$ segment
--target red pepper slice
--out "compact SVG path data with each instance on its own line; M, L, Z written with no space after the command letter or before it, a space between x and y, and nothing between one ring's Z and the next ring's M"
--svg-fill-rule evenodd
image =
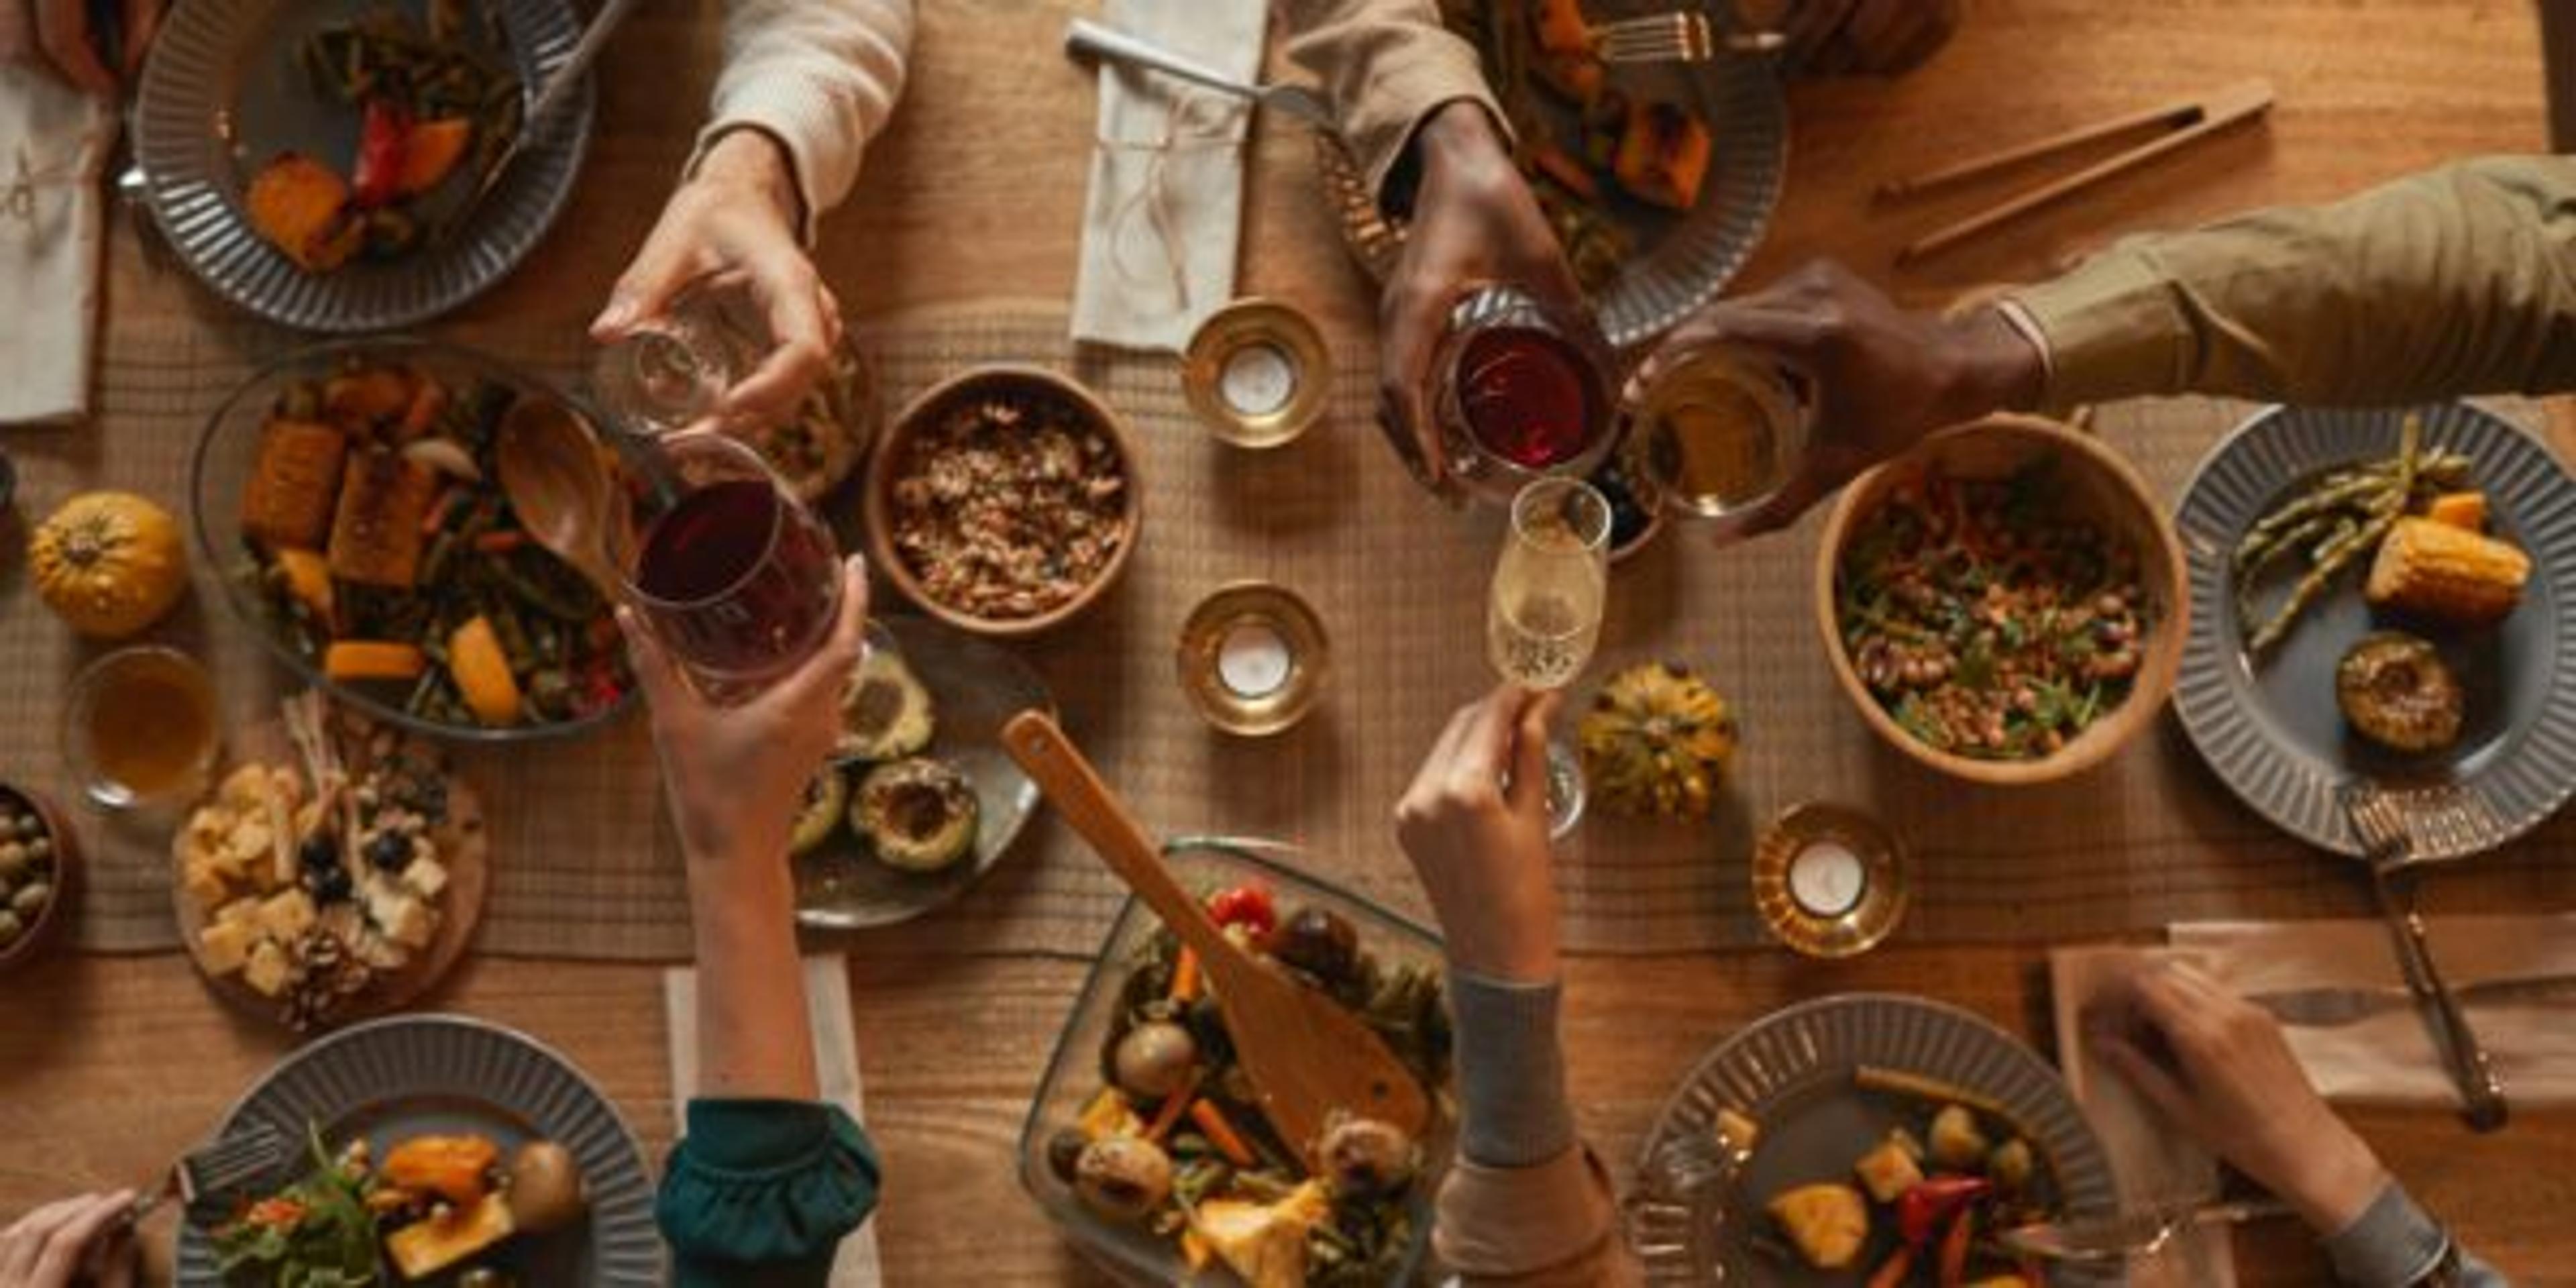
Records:
M1267 935L1277 928L1277 915L1275 901L1270 889L1258 884L1248 884L1219 892L1208 899L1208 911L1220 927L1243 926L1257 937Z
M406 147L411 125L407 110L386 99L370 99L365 106L360 144L352 184L354 202L363 209L375 209L392 203L399 195Z
M1968 1262L1976 1215L1973 1209L1962 1209L1950 1224L1940 1250L1938 1282L1941 1288L1964 1288Z
M1900 1247L1875 1271L1867 1282L1867 1288L1901 1288L1913 1265L1914 1249L1910 1247Z
M1909 1188L1898 1200L1898 1219L1903 1242L1910 1247L1920 1247L1931 1240L1945 1221L1967 1204L1989 1192L1993 1184L1982 1177L1944 1176L1925 1180Z

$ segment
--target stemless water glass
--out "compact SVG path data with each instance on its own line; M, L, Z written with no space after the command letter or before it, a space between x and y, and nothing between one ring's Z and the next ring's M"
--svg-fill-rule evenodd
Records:
M654 485L636 498L633 523L611 524L610 551L626 596L708 699L728 704L745 700L809 658L829 636L839 613L843 572L829 527L801 503L751 447L708 429L665 436L652 444Z
M1638 456L1670 507L1697 518L1719 518L1758 506L1778 493L1794 475L1807 446L1814 410L1813 383L1805 374L1760 351L1713 341L1694 344L1665 357L1628 412Z
M767 346L768 330L739 288L710 279L685 288L661 314L639 323L595 353L591 375L594 398L613 424L639 437L656 437L697 426L711 416L732 382L755 367Z
M1488 608L1488 661L1505 680L1538 690L1560 689L1572 683L1588 663L1596 647L1606 605L1612 508L1600 491L1578 478L1545 478L1527 484L1512 501L1510 529L1493 579ZM1578 823L1586 795L1578 759L1561 740L1551 740L1548 750L1548 798L1552 836L1563 837Z
M1612 453L1620 427L1611 381L1613 358L1590 318L1551 308L1524 292L1498 284L1471 291L1453 307L1448 328L1434 359L1433 408L1450 474L1477 495L1494 500L1509 498L1533 478L1589 476Z

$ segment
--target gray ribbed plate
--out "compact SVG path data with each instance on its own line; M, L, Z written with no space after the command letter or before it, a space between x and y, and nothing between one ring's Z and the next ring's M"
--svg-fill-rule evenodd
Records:
M1859 1263L1848 1271L1822 1272L1753 1250L1750 1239L1769 1225L1761 1207L1770 1196L1793 1185L1850 1178L1853 1162L1901 1123L1919 1132L1929 1113L1887 1095L1859 1090L1850 1082L1855 1069L1865 1064L1927 1076L1991 1097L2033 1134L2032 1144L2052 1166L2066 1216L2110 1215L2119 1209L2116 1183L2100 1142L2056 1071L2022 1043L1976 1015L1939 1003L1900 995L1850 994L1812 1000L1777 1011L1728 1038L1707 1055L1666 1101L1641 1149L1641 1170L1677 1139L1710 1139L1721 1107L1743 1114L1759 1127L1760 1139L1744 1169L1709 1202L1687 1204L1640 1198L1629 1206L1629 1235L1654 1285L1749 1283L1790 1286L1859 1284L1894 1245L1884 1219ZM2051 1284L2109 1285L2124 1282L2124 1275L2050 1267Z
M2409 808L2420 858L2457 858L2499 847L2543 821L2576 789L2576 484L2544 445L2506 420L2456 402L2411 409L2270 408L2251 417L2206 457L2186 490L2176 520L2188 567L2192 618L2174 702L2185 729L2207 763L2245 802L2283 829L2319 847L2357 857L2362 849L2334 799L2337 785L2359 778L2382 782ZM2426 442L2471 457L2474 486L2487 493L2497 533L2530 552L2536 566L2521 607L2496 629L2435 639L2468 694L2468 711L2461 742L2447 754L2406 758L2378 750L2349 735L2337 709L2332 682L2337 661L2376 624L2359 591L2360 572L2314 607L2259 668L2248 658L2229 557L2242 533L2294 487L2340 465L2394 455L2407 411L2422 415Z
M663 1282L664 1256L653 1213L654 1193L639 1145L605 1097L565 1058L522 1033L459 1015L420 1015L391 1018L343 1030L295 1052L253 1087L224 1118L217 1139L263 1122L291 1141L303 1142L310 1122L335 1149L353 1135L366 1135L380 1159L389 1142L425 1133L469 1131L490 1136L507 1151L531 1137L551 1138L568 1148L584 1175L590 1210L584 1223L550 1235L522 1237L490 1261L524 1284L589 1288L653 1288ZM180 1288L223 1288L206 1234L190 1223L178 1233L175 1279Z
M1648 342L1715 297L1743 266L1763 236L1781 193L1788 148L1787 108L1774 64L1757 56L1723 55L1703 65L1620 66L1610 73L1632 96L1682 102L1709 124L1713 138L1713 158L1696 206L1679 215L1614 193L1605 198L1608 214L1632 239L1634 249L1618 277L1592 300L1604 335L1622 349ZM1391 272L1402 250L1405 228L1382 217L1364 176L1337 138L1320 134L1318 150L1325 187L1355 259L1381 281ZM1595 21L1669 9L1663 0L1632 0L1585 6ZM1533 88L1553 124L1572 116L1572 108Z
M255 314L300 329L344 333L396 329L426 321L463 304L507 275L540 240L569 197L587 149L594 114L593 87L585 84L547 129L533 137L496 190L449 239L383 262L355 261L332 274L306 274L250 230L241 204L250 175L278 151L307 151L345 171L358 137L358 111L324 99L309 86L293 52L310 32L386 2L382 0L192 0L172 7L145 67L133 116L134 152L146 180L147 203L179 257L218 294ZM475 0L497 7L511 43L508 56L525 85L539 85L568 56L580 29L568 0ZM467 185L462 175L432 199L460 203Z

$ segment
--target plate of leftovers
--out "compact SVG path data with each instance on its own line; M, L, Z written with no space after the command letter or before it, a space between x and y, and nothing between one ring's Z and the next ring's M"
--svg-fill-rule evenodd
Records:
M2057 1073L2020 1041L1966 1011L1908 996L1853 994L1819 999L1773 1013L1718 1045L1668 1098L1641 1152L1641 1194L1630 1206L1631 1233L1654 1284L1756 1283L1774 1285L2013 1285L2118 1283L2120 1275L2058 1264L2041 1273L2002 1250L1997 1232L2034 1221L2110 1215L2118 1210L2117 1186L2100 1143Z
M297 1285L432 1285L438 1288L544 1288L573 1284L646 1287L662 1282L663 1255L652 1212L653 1192L637 1142L606 1099L562 1055L512 1030L459 1016L415 1016L376 1021L336 1033L289 1056L235 1105L217 1131L217 1140L263 1126L300 1145L289 1167L242 1192L201 1196L178 1235L175 1281L184 1288L287 1288Z
M1435 1094L1433 1126L1420 1140L1364 1117L1338 1116L1319 1141L1314 1167L1274 1135L1252 1096L1200 967L1142 903L1131 899L1113 927L1068 1021L1021 1134L1021 1183L1085 1253L1129 1282L1341 1288L1409 1283L1427 1254L1433 1195L1451 1149L1450 1036L1437 941L1427 930L1264 855L1294 859L1295 850L1263 841L1182 840L1165 847L1165 861L1184 888L1205 900L1212 917L1268 961L1332 996L1362 1018Z
M544 548L520 524L500 483L494 452L501 417L519 399L559 399L540 381L472 350L423 341L386 339L324 345L289 357L244 384L210 417L193 465L194 523L200 558L220 571L226 601L300 677L381 720L444 739L497 742L582 731L615 717L635 694L610 604L582 575Z
M1670 10L1661 0L1441 0L1443 22L1478 49L1487 77L1516 135L1516 157L1612 344L1628 348L1661 334L1719 292L1759 243L1781 191L1788 141L1786 105L1777 73L1767 58L1724 52L1702 64L1605 65L1591 50L1590 25ZM1392 271L1403 248L1405 224L1381 211L1377 194L1340 140L1326 133L1318 143L1326 189L1354 255L1381 279Z
M564 0L213 0L176 7L153 45L134 110L136 155L149 207L180 257L218 294L256 314L305 330L356 332L410 326L459 306L506 275L541 238L569 196L587 147L594 112L588 87L529 142L486 199L475 201L475 190L518 136L531 91L567 57L580 32L576 13Z
M1019 658L994 644L923 618L897 615L873 623L869 649L843 694L843 739L804 796L792 841L803 925L849 930L908 920L956 898L1002 857L1037 807L1040 793L1000 745L1000 727L1023 710L1055 710L1043 681Z
M2576 484L2546 446L2509 422L2466 403L2375 410L2267 409L2240 426L2202 462L2177 511L2189 569L2193 613L2176 703L2186 732L2219 777L2267 819L2313 844L2351 856L2363 851L2334 793L2351 780L2374 781L2408 809L2417 858L2449 859L2498 847L2549 817L2576 787Z
M401 1009L437 983L463 954L479 918L488 877L489 832L477 794L427 740L332 706L316 691L286 701L282 724L252 730L208 797L189 813L172 840L175 900L181 932L198 967L216 992L301 1034Z

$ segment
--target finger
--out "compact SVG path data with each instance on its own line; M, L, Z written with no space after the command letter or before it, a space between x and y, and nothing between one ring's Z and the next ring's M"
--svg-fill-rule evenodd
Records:
M2092 1045L2095 1055L2165 1116L2179 1126L2190 1126L2193 1117L2191 1097L2181 1083L2125 1036L2112 1035L2097 1038Z
M1883 70L1885 58L1902 25L1921 0L1859 0L1843 30L1843 37L1855 55L1855 71L1876 72Z
M704 270L694 238L682 226L688 218L667 209L629 267L612 288L608 303L590 325L592 340L605 343L621 337L639 323L667 312L673 300Z
M816 288L822 311L827 324L829 346L837 352L846 335L846 322L838 295L817 277Z
M117 83L93 48L84 0L39 0L36 18L39 43L53 66L79 89L101 96L114 97Z
M800 256L790 252L791 263L773 263L754 290L762 299L774 346L762 363L727 392L720 407L728 418L777 422L793 415L801 401L830 368L832 333L811 268Z
M1545 815L1548 792L1548 749L1553 719L1562 702L1562 692L1550 691L1523 701L1517 713L1508 804L1513 813L1529 819Z
M649 626L632 607L620 606L616 611L616 619L628 647L631 667L658 721L672 719L698 702L695 690Z
M127 1210L134 1196L129 1190L97 1195L79 1200L70 1218L47 1237L43 1251L32 1270L31 1282L39 1288L69 1287L92 1242Z
M1946 11L1948 6L1928 6L1919 13L1915 29L1897 39L1893 52L1884 64L1883 72L1892 75L1908 72L1924 64L1946 44L1955 27L1955 11Z
M1430 412L1428 395L1437 342L1456 291L1451 288L1434 290L1408 284L1390 287L1381 346L1382 413L1392 422L1382 426L1419 484L1437 493L1448 483L1445 457Z
M864 560L855 554L842 562L840 607L832 635L816 655L774 690L770 700L792 707L828 703L836 706L852 671L859 665L866 648L868 597Z
M41 1243L43 1237L72 1218L87 1199L85 1194L55 1201L32 1210L0 1233L0 1238L25 1241L31 1244Z
M1435 794L1448 777L1448 767L1456 757L1480 703L1471 703L1458 708L1448 719L1425 756L1407 793L1408 800Z
M1783 31L1787 44L1787 63L1795 71L1813 70L1808 66L1833 37L1856 0L1795 0Z
M1481 789L1487 786L1499 786L1512 761L1513 732L1519 710L1527 699L1526 691L1510 684L1497 689L1474 708L1450 766L1450 782L1453 788Z
M123 74L130 77L139 72L166 11L166 0L125 0L123 26L123 47L119 52Z
M1712 546L1720 549L1789 527L1817 503L1842 485L1848 478L1829 477L1818 466L1804 466L1778 493L1746 511L1709 521L1706 526Z

